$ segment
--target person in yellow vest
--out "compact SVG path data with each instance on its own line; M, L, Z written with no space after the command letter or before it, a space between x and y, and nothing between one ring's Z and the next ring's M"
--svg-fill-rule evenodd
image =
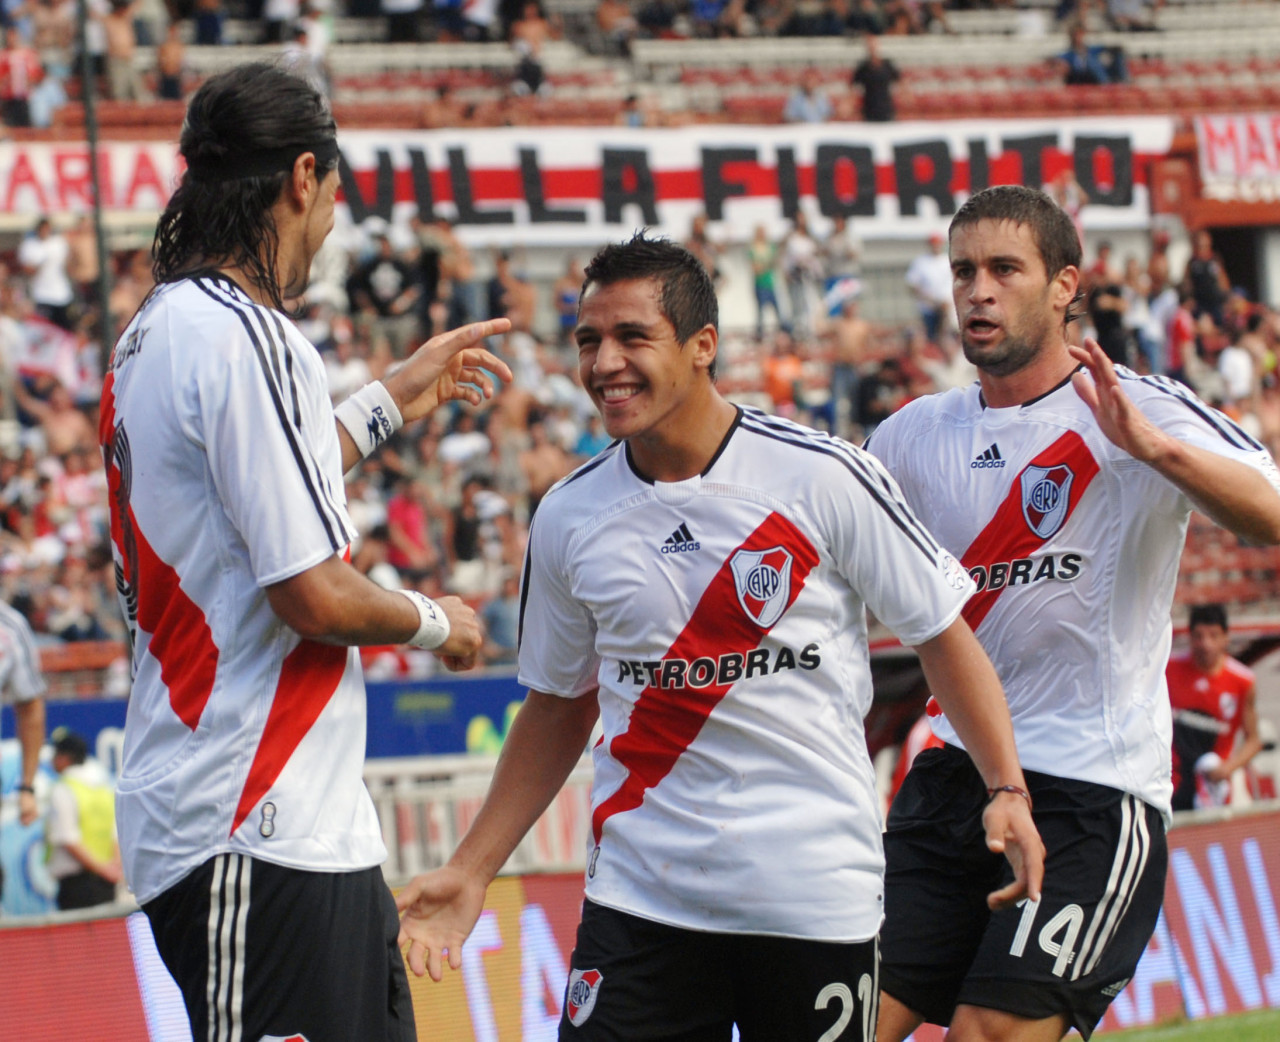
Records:
M86 739L60 727L53 735L53 765L60 778L50 793L50 808L46 828L50 873L58 882L57 905L62 910L90 907L114 901L117 885L122 874L117 842L113 787L104 769L96 760L89 760Z

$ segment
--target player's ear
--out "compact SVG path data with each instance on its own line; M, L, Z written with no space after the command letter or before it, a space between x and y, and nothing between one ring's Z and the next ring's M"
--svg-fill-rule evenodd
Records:
M687 340L687 346L693 350L693 363L696 368L709 369L716 360L718 348L718 333L714 325L708 324Z
M297 156L285 187L290 192L294 201L299 205L305 205L310 195L318 191L319 176L316 167L316 158L313 152L305 152Z
M1055 307L1065 312L1075 298L1079 290L1080 280L1080 273L1077 267L1069 265L1062 268L1054 277L1052 281L1052 294Z

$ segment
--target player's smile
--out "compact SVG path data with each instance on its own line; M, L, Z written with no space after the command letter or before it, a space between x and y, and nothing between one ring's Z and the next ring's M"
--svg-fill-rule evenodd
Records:
M677 340L672 322L662 313L659 282L641 279L591 286L582 300L575 336L579 349L580 378L601 414L607 434L615 438L631 438L649 433L689 408L695 381L693 350Z

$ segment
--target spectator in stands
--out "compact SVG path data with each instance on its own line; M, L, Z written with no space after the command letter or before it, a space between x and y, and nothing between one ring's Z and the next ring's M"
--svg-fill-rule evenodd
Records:
M488 284L488 311L491 318L506 317L511 320L513 330L529 331L533 324L537 302L537 291L533 284L515 269L509 251L496 251L494 258L495 272Z
M547 18L538 0L527 0L522 9L521 14L509 27L509 39L518 59L512 86L517 94L530 95L546 93L550 88L542 62L541 55L545 43L556 35L553 25Z
M817 37L824 36L844 36L848 5L846 0L825 0L818 4L796 4L790 16L782 27L779 34L785 36Z
M281 65L305 79L321 94L328 96L329 86L324 67L322 57L315 52L310 43L310 26L302 22L296 22L288 31L288 37L281 50Z
M288 41L295 24L301 13L300 0L267 0L262 4L263 44L282 44Z
M1155 12L1163 4L1163 0L1156 0L1154 5L1148 5L1145 0L1106 0L1105 7L1106 19L1111 28L1120 31L1151 31L1156 29Z
M1128 80L1127 66L1122 48L1116 47L1106 47L1087 43L1085 25L1077 20L1069 29L1069 49L1058 56L1058 60L1064 69L1064 82L1068 85L1094 85L1124 82Z
M135 64L138 43L135 25L136 3L132 0L110 0L110 7L100 18L105 34L105 62L108 98L118 101L143 101L149 99Z
M587 416L584 428L574 447L574 454L583 459L592 458L611 444L612 440L604 430L603 421L598 413L593 412Z
M1081 273L1081 292L1088 293L1095 287L1101 284L1114 284L1121 281L1122 276L1113 259L1113 247L1110 240L1104 239L1098 243L1094 262Z
M831 380L835 434L848 440L853 434L852 427L858 401L862 367L870 360L873 331L873 325L860 314L859 299L855 296L845 300L833 325L833 344Z
M912 259L904 279L915 298L920 318L927 338L935 343L943 331L954 325L954 307L952 303L952 278L949 258L946 251L946 237L935 231L928 238L928 251Z
M481 318L481 305L480 286L476 278L475 262L469 249L457 235L449 219L438 218L424 234L437 246L440 256L441 295L448 305L447 324L450 329ZM448 294L443 293L447 286Z
M862 284L860 278L861 268L862 244L845 214L837 214L832 219L832 227L819 246L824 273L824 301L827 315L833 318L840 313L845 298L861 294Z
M854 69L851 79L851 85L862 88L862 119L868 122L888 122L895 120L895 106L893 94L893 85L901 76L894 63L880 56L878 39L872 34L865 38L866 55Z
M1203 315L1208 315L1216 326L1222 328L1226 325L1224 308L1230 289L1230 284L1225 265L1220 255L1214 248L1211 233L1201 228L1193 237L1193 253L1187 264L1182 281L1182 287L1191 293L1194 304L1194 314L1197 319Z
M417 43L421 37L421 24L424 5L423 0L381 0L381 10L387 21L387 43ZM437 18L443 32L446 26L445 20ZM454 11L460 8L460 4L450 6L449 11ZM440 13L439 2L437 4L437 17Z
M387 555L386 560L411 584L443 569L445 559L442 549L437 543L433 534L438 528L442 512L426 483L416 478L402 478L397 481L386 506Z
M865 35L868 40L873 37L884 33L886 29L886 24L880 7L875 0L856 0L854 9L849 15L846 21L847 28L855 35Z
M776 289L778 247L768 236L764 225L760 224L755 227L754 235L747 251L752 269L754 290L757 310L755 332L756 340L764 340L764 319L766 307L772 309L778 327L789 331L789 323L785 320L779 307Z
M519 627L521 600L520 574L516 571L509 569L504 572L501 591L481 609L480 615L485 627L485 641L482 654L487 665L507 665L515 663L518 649Z
M367 356L369 345L367 339L357 335L354 324L347 314L335 315L330 324L330 335L325 345L324 358L330 398L335 404L343 400L375 378Z
M804 382L804 360L793 337L785 331L779 330L773 335L771 348L761 361L762 382L764 390L771 400L774 412L794 419L798 410L805 406Z
M1094 328L1094 337L1112 362L1119 365L1130 365L1130 353L1125 321L1126 303L1121 283L1101 276L1093 284L1086 297L1088 316Z
M64 234L69 248L65 271L73 286L77 305L82 313L96 301L100 268L97 234L91 213L86 212L78 216L70 229Z
M610 52L618 56L630 57L631 43L638 29L638 23L627 0L599 0L595 13L595 23Z
M31 42L39 53L55 50L69 51L72 46L75 27L73 16L74 5L60 0L37 0L31 12L32 32Z
M347 283L347 294L353 309L376 328L379 334L386 338L394 356L401 357L406 346L417 341L417 305L421 289L412 267L396 251L386 230L381 227L373 234L375 253L353 272Z
M67 273L69 247L66 238L56 231L47 216L40 216L33 230L21 241L17 255L19 264L30 279L30 295L39 315L69 331L73 326L72 305L74 301L74 289Z
M43 70L38 53L26 43L18 33L11 29L0 29L0 123L9 127L31 127L30 97L33 89L43 77Z
M709 223L706 212L700 212L693 217L688 237L683 244L702 264L714 282L721 278L719 259L723 247L710 236Z
M790 94L785 105L783 116L786 121L792 123L821 123L829 121L832 116L832 103L821 86L821 77L817 69L810 67L803 72L800 81Z
M787 286L790 306L790 331L797 339L808 340L814 332L810 299L821 284L822 268L818 245L810 234L805 213L798 210L793 220L793 226L782 246L782 269Z
M1219 352L1216 365L1223 386L1221 404L1222 409L1255 436L1259 433L1255 412L1260 390L1261 370L1247 345L1242 338L1233 343L1229 343ZM1256 313L1250 317L1254 335L1262 320L1262 314Z
M886 26L885 35L912 35L920 33L922 29L918 8L914 0L883 0L883 9Z
M1081 213L1090 200L1088 195L1078 181L1072 167L1065 167L1053 180L1048 191L1059 207L1070 216L1075 227L1082 247L1084 246L1084 233Z
M57 906L60 910L82 909L113 902L122 873L116 836L113 786L100 763L89 759L87 741L77 734L60 727L52 736L54 769L60 777L50 793L50 807L46 830L50 873L58 883Z
M41 433L40 440L45 453L59 458L77 450L92 452L97 450L97 433L83 410L77 407L68 389L53 376L47 374L34 378L30 392L21 380L16 383L14 390L18 405L38 423Z
M551 288L552 303L556 314L559 343L563 348L571 346L573 330L577 320L577 300L584 277L582 266L577 257L570 255L566 259L564 272L556 279Z
M223 27L226 16L225 0L195 0L195 38L194 43L198 46L217 46L223 44Z
M1171 656L1165 672L1173 714L1173 810L1187 810L1199 806L1222 805L1230 801L1230 780L1236 770L1247 765L1262 748L1256 708L1256 689L1253 671L1228 654L1228 618L1224 604L1193 605L1189 617L1190 652Z
M1148 275L1154 292L1159 292L1169 285L1172 277L1169 265L1168 252L1171 240L1169 232L1162 228L1156 228L1151 231L1151 243L1147 266Z
M452 513L451 538L447 548L451 565L449 588L461 597L475 597L493 593L497 585L495 581L504 565L518 565L519 557L514 561L507 560L507 549L512 540L510 508L502 496L492 490L489 479L478 475L467 478L463 483L461 500Z
M545 423L540 419L534 419L529 423L528 430L530 445L528 449L520 453L519 462L525 478L528 495L528 510L531 517L543 497L554 484L573 470L576 460L549 436Z

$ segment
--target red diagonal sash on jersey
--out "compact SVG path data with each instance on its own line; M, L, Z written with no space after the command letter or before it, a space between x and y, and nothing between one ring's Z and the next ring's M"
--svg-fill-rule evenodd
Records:
M149 635L148 652L158 662L174 713L194 732L212 691L219 655L204 614L182 589L176 569L161 559L142 533L131 508L121 492L122 474L111 449L115 432L113 374L108 374L103 386L99 436L104 448L110 504L111 532L125 580L137 597L136 624Z
M600 804L593 813L593 832L598 845L605 821L613 815L639 807L647 790L654 787L666 776L697 735L712 711L733 685L713 683L700 689L688 685L673 690L648 685L637 700L625 731L610 741L609 752L629 773L620 788ZM689 661L704 657L714 659L728 653L746 654L755 649L774 623L763 627L749 616L739 600L731 561L740 551L766 551L781 546L791 553L789 596L779 618L795 600L819 557L808 538L787 519L774 512L737 548L729 554L699 600L693 614L664 657Z
M1055 534L1071 515L1083 494L1099 470L1099 466L1082 438L1076 432L1067 432L1034 458L1014 480L1008 495L986 526L973 541L963 555L962 562L966 570L1028 556L1045 544L1052 535L1043 537L1034 532L1024 514L1023 477L1031 467L1051 469L1063 466L1069 468L1072 475L1065 515L1054 530ZM1007 586L993 590L985 588L969 600L961 614L975 631Z
M285 659L265 726L231 826L232 836L261 798L269 791L292 754L320 715L341 682L348 660L348 648L303 640Z

